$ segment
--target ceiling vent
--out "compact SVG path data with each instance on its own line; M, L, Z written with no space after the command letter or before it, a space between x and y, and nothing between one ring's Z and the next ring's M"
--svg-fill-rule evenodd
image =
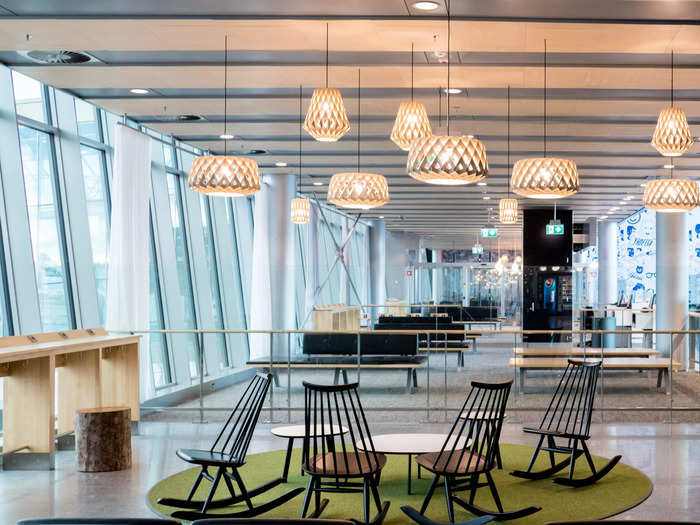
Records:
M34 62L44 64L81 64L93 62L100 62L98 59L84 52L76 51L59 50L57 51L44 51L34 50L21 53Z
M185 122L196 121L204 120L204 117L200 115L190 114L181 114L183 115L178 115L176 118L177 121Z

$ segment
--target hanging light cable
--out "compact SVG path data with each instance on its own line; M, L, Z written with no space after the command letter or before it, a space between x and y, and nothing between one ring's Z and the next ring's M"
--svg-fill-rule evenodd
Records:
M483 180L488 174L488 163L484 144L476 138L450 135L450 84L451 22L450 1L447 0L446 6L447 14L447 91L446 95L447 109L446 121L447 135L427 135L412 141L407 162L407 172L411 177L426 183L441 185L462 185L474 183Z
M228 38L226 34L225 39L224 62L224 132L221 136L224 141L224 155L205 155L197 157L193 160L188 178L188 185L190 189L205 194L216 196L245 196L260 190L260 179L257 161L248 158L228 155L228 140L233 137L227 131L227 76L228 54Z
M350 128L342 96L338 89L332 89L328 87L329 53L329 26L327 22L326 27L326 54L325 73L326 83L325 88L318 88L314 90L303 127L315 140L323 142L337 142Z
M671 93L670 95L671 107L661 110L651 142L652 146L663 156L681 156L692 146L693 140L684 109L674 107L674 53L671 49Z
M302 174L302 114L302 87L300 84L299 89L299 143L298 166L299 172L297 178L298 187L297 196L291 200L291 222L298 224L304 224L309 222L310 216L310 201L302 196L301 186Z
M547 43L545 39L543 60L544 70L543 103L543 157L521 159L514 163L511 180L511 185L516 194L535 199L553 199L566 197L575 194L579 188L579 178L576 163L572 160L547 156Z
M360 72L358 68L358 118L357 141L357 171L333 174L329 183L327 198L328 202L344 208L366 210L384 205L389 202L388 186L385 177L379 174L361 172L361 85Z
M411 100L402 102L400 104L390 137L392 141L404 151L409 151L413 141L419 138L432 135L432 133L425 106L421 103L414 100L414 46L412 42L411 55Z
M510 84L507 88L507 168L508 198L500 199L499 204L499 214L500 222L504 224L513 224L517 222L518 218L518 200L510 197L510 178L508 175L511 169L510 162L510 110L511 106L510 99Z

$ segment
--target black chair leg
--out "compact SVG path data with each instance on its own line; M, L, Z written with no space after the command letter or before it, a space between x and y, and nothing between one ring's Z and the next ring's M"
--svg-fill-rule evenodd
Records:
M555 448L555 442L553 436L547 436L548 442L548 447L551 448ZM554 453L551 449L549 452L550 463L553 468L555 465L555 458Z
M199 473L190 490L187 497L187 501L191 501L192 497L194 497L195 493L201 482L203 478L206 471L206 468L201 468Z
M539 453L541 447L545 436L541 435L539 439L538 443L534 451L530 461L527 468L526 472L531 472L532 469Z
M454 524L454 508L449 476L444 476L444 481L445 495L448 514L449 522Z
M379 513L383 512L382 511L381 499L380 498L377 485L372 479L370 483L371 488L373 497Z
M370 505L369 504L370 493L369 481L369 477L363 477L363 496L364 518L364 522L368 524L370 520L369 509Z
M246 488L241 477L236 468L232 468L232 475L236 481L243 498L246 503L247 507L251 510L253 509L253 505L251 501Z
M312 492L314 492L315 478L314 476L310 476L309 481L307 485L307 489L302 508L301 515L302 520L306 516L311 499Z
M500 498L498 494L497 489L494 482L490 472L485 472L489 487L493 498L496 504L498 511L502 513L504 512Z
M581 445L585 455L586 459L591 470L594 476L597 472L593 463L591 455L585 441L581 441Z
M471 477L471 488L469 500L469 503L473 505L475 497L477 491L479 487L478 486L479 474L476 474Z
M432 497L440 478L439 474L435 474L435 476L429 488L423 503L421 507L420 514L424 514Z
M571 455L569 467L569 479L573 479L575 464L575 463L577 456L578 440L574 440Z
M235 491L230 478L227 472L225 471L224 470L223 477L223 478L227 487L232 498L235 497Z
M219 467L218 469L207 496L203 504L201 511L203 513L205 513L216 491L218 485L222 476L225 467Z

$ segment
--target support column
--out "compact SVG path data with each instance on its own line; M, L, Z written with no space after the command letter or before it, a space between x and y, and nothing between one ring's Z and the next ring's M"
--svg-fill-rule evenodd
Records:
M294 266L297 259L294 250L294 224L290 221L291 200L295 195L295 175L264 176L261 190L255 195L254 222L253 261L250 329L293 329L295 324L294 277ZM251 359L267 359L271 356L269 335L251 334ZM287 358L286 337L278 336L273 339L273 358Z
M617 223L613 222L598 222L598 229L597 243L598 249L598 305L614 304L618 299L617 280Z
M300 318L303 321L308 318L305 325L298 328L303 329L312 329L312 319L310 313L317 302L316 293L320 284L319 279L319 214L317 204L313 201L310 206L310 218L307 224L307 244L306 251L307 255L306 266L306 287L305 306L303 314Z
M688 272L688 241L687 213L656 213L656 330L685 330L688 314L689 279ZM687 338L682 335L675 336L672 345L670 335L657 335L657 348L663 356L669 357L673 353L673 358L687 367L688 363Z
M386 228L384 220L376 220L370 222L369 235L369 260L370 304L386 304ZM384 312L384 308L370 308L370 316L372 327L378 314Z

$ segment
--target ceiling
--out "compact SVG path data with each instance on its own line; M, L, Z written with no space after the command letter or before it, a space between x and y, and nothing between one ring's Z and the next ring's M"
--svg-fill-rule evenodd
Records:
M227 144L229 153L265 149L257 159L264 174L298 173L299 85L305 113L312 90L325 84L325 29L329 22L329 84L342 90L352 130L337 143L319 143L303 134L302 190L325 198L325 186L333 173L357 168L357 128L361 126L361 168L387 176L392 203L365 216L385 216L389 229L408 230L446 242L473 241L474 234L508 191L508 159L506 85L511 87L510 160L543 154L543 45L546 38L548 51L547 155L574 159L579 167L581 191L557 204L574 210L575 221L604 216L617 220L640 208L644 180L664 174L668 160L658 155L649 143L659 110L670 104L670 50L676 51L675 101L687 111L691 127L700 134L700 2L693 0L517 1L452 0L450 85L463 91L450 97L450 133L477 135L486 145L490 169L487 186L437 187L416 182L405 173L406 155L388 139L399 102L411 98L411 44L415 46L414 97L426 105L434 133L445 133L447 69L433 53L448 48L445 4L430 12L416 10L409 0L331 2L266 0L232 2L220 0L31 1L0 0L0 60L24 73L201 148L223 153L224 97L224 37L228 36L228 128L236 137ZM95 60L84 65L40 65L22 53L31 50L83 50ZM700 164L697 145L675 162L677 175L693 177ZM504 247L520 237L520 224L501 228ZM179 122L181 114L202 115L203 121ZM521 207L552 204L521 199ZM131 95L129 88L148 88L147 95ZM358 69L361 74L361 106L358 110Z

